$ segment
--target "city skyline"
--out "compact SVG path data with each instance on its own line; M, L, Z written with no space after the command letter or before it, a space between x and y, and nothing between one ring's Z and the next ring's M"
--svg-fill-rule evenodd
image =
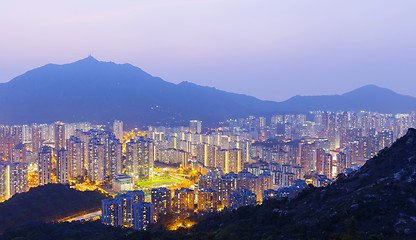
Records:
M305 2L262 1L260 5L257 1L162 1L134 1L118 4L107 1L90 1L81 8L78 1L55 3L51 1L37 2L1 3L1 29L6 37L0 40L0 49L3 53L0 59L0 82L6 82L30 69L52 62L60 64L77 60L91 53L99 59L121 63L131 63L170 82L176 83L187 81L206 86L211 86L227 91L246 94L267 100L282 101L296 95L313 95L340 94L367 84L376 84L406 95L416 95L412 87L412 81L416 75L413 66L416 33L411 25L414 19L412 10L416 4L410 0L397 3L389 1L368 1L364 3L357 1L339 2L323 1L311 3Z

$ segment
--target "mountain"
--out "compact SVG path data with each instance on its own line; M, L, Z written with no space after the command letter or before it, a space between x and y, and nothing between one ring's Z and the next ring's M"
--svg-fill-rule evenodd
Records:
M90 56L77 62L61 65L50 64L27 72L6 83L0 84L0 123L7 124L21 124L34 122L43 123L48 123L59 120L68 122L87 121L105 122L120 119L131 125L140 126L140 125L170 123L177 124L186 122L192 119L201 119L208 123L221 121L233 117L244 117L250 114L261 114L274 108L278 103L264 101L245 95L229 93L208 87L203 87L187 82L183 82L177 85L152 76L138 68L128 64L117 64L110 62L101 62Z
M49 123L56 121L74 122L87 121L102 123L110 122L116 119L122 120L130 127L154 124L187 125L188 121L192 119L202 120L206 126L231 118L247 117L249 115L262 115L268 117L275 113L292 112L306 112L312 110L364 110L394 113L416 111L416 98L398 94L390 90L377 87L373 85L367 86L342 95L322 96L296 96L284 102L263 101L254 97L222 91L211 87L204 87L188 82L174 84L153 76L136 67L129 64L117 64L110 62L101 62L90 56L76 62L62 65L50 64L31 70L5 83L0 84L0 124L12 124Z
M416 110L416 97L401 95L391 90L373 85L368 85L340 95L308 96L295 96L281 103L280 111L290 111L304 112L314 110L321 110L336 111L340 110L345 111L359 111L363 110L384 113L408 113Z
M84 236L85 239L236 239L307 239L359 240L364 239L371 240L394 239L416 239L416 159L416 129L409 129L408 133L403 137L399 139L389 148L381 150L378 155L371 159L360 169L346 176L340 175L335 182L326 187L317 188L310 185L296 197L292 199L274 200L265 201L261 205L244 207L231 211L224 210L220 213L208 216L190 229L180 229L176 231L168 231L161 229L144 232L122 229L106 228L96 223L42 223L30 224L6 231L0 239L36 239L36 237L44 239L73 239Z

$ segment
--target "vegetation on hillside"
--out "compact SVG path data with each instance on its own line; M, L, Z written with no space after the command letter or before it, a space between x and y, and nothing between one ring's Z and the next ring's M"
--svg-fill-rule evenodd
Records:
M66 185L56 184L48 184L48 185L32 188L28 192L17 194L8 200L0 204L0 232L2 232L8 228L17 226L26 222L37 220L40 220L48 222L53 221L58 221L69 216L91 210L98 210L101 206L101 200L107 197L107 196L97 191L86 191L84 192L73 189Z

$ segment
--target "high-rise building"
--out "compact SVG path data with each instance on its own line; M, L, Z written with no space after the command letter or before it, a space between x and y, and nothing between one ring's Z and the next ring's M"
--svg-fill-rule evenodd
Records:
M202 121L195 120L191 120L190 123L189 127L191 132L196 133L201 133L202 129Z
M344 171L346 168L350 168L351 166L352 165L347 162L347 157L345 153L339 152L341 153L336 154L337 164L337 174L344 173Z
M109 225L117 227L133 227L135 217L139 213L134 214L134 209L133 205L139 203L144 203L144 191L129 191L125 194L118 195L113 199L108 199L102 200L102 215L101 219L103 224ZM135 227L136 225L139 223L135 223ZM153 215L153 213L149 213Z
M27 191L28 189L28 174L27 176L28 170L28 164L26 163L20 162L10 163L10 172L9 177L10 177L9 181L10 187L10 197L17 193L22 193Z
M102 214L101 219L102 223L106 225L110 225L116 227L121 227L122 225L122 218L120 215L119 206L118 202L114 201L114 199L106 199L102 200Z
M130 176L135 178L135 180L142 178L147 179L153 176L153 170L155 153L154 152L155 150L153 141L149 139L145 139L144 137L140 137L137 141L132 140L126 144L126 174Z
M321 148L320 148L316 150L316 173L320 175L323 175L324 173L324 159L325 151Z
M155 209L155 218L158 222L159 219L171 214L172 207L171 200L172 202L172 197L171 190L166 188L155 188L151 190L151 201Z
M126 227L132 227L133 223L133 217L132 213L133 209L133 201L134 201L133 197L126 194L123 194L115 196L114 200L119 206L118 205L119 216L121 219L121 226Z
M137 190L133 191L129 191L126 193L128 197L130 197L133 201L133 203L145 202L145 193L141 190Z
M233 191L237 189L238 179L238 175L233 172L224 175L219 179L219 183L217 188L214 187L216 186L211 186L218 190L219 194L220 201L223 206L228 206L228 197Z
M116 139L112 134L105 139L105 174L106 178L110 180L116 177L122 172L122 145L118 139Z
M40 150L41 144L41 127L38 125L33 125L32 128L32 133L31 144L32 152L35 152L33 153L38 154Z
M28 188L28 183L27 170L28 166L27 163L17 162L13 163L0 161L0 200L6 200L14 195L14 194L19 193L26 192Z
M0 160L0 200L4 201L10 198L10 165L4 162L1 162Z
M70 167L69 172L70 177L73 178L80 177L85 175L84 158L84 150L85 152L84 144L80 139L74 136L72 136L68 139L67 144L68 155L69 167Z
M11 161L12 163L17 162L26 163L26 146L22 143L18 143L20 144L15 145L12 150L12 156Z
M47 146L43 146L45 147L41 147L38 159L38 167L39 185L45 185L51 183L52 183L51 175L52 171L52 149Z
M213 213L217 212L219 203L219 195L217 190L202 188L204 189L199 189L197 193L197 199L198 199L197 203L197 207L198 213Z
M229 157L227 166L228 168L227 174L228 172L232 172L236 173L241 171L242 169L242 161L243 153L242 149L234 148L229 150Z
M62 184L66 184L69 183L70 167L70 162L68 156L68 151L63 148L57 151L57 182Z
M113 124L113 132L117 140L118 139L120 140L123 139L124 132L123 131L123 122L119 120L115 120Z
M175 189L174 193L173 202L173 214L175 214L176 218L179 219L184 219L191 216L194 212L195 196L194 190L187 188L183 188L179 189Z
M59 150L66 147L65 144L65 139L66 141L65 134L65 124L61 122L55 122L54 125L54 135L55 149L58 150Z
M252 205L256 205L256 201L257 197L253 192L244 188L241 188L236 190L231 194L229 195L229 199L228 208L231 209L237 209L244 206Z
M327 178L332 179L333 177L333 170L332 172L333 165L332 161L333 161L332 155L328 153L325 153L323 159L323 176L324 174Z
M92 138L89 143L88 146L88 178L89 178L91 182L104 182L105 180L105 167L104 165L105 151L103 143L102 145L99 138Z
M148 230L150 225L153 224L154 220L154 208L152 203L146 202L139 202L133 204L133 225L134 229L139 230Z

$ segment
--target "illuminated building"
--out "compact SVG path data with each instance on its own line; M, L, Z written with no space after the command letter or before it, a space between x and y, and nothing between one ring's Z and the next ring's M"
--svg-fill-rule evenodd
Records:
M112 180L112 190L117 193L123 191L129 191L133 190L134 184L133 178L129 176L121 174L122 175L117 175L115 179L114 177Z
M182 188L180 189L175 189L174 193L173 202L173 206L172 211L174 215L175 215L177 219L184 219L193 215L195 206L194 207L195 201L195 195L194 190L187 188Z
M215 165L216 168L220 168L226 173L228 173L229 154L229 153L228 149L219 149L217 152L216 158Z
M324 174L324 159L325 151L321 148L320 148L316 150L316 173L321 175Z
M20 162L10 163L10 178L9 182L10 186L10 197L17 193L22 193L27 191L28 189L28 164L26 163Z
M9 126L0 126L0 157L2 157L5 159L10 160L11 158L11 154L12 138L10 128Z
M27 163L17 162L13 163L5 162L0 162L0 199L6 200L14 195L13 194L26 192L28 190Z
M202 129L202 121L195 120L191 120L189 126L191 132L196 133L201 133Z
M347 164L348 166L346 154L345 154L341 152L337 154L336 153L337 165L337 174L344 173L344 170L351 167L351 165L350 163L348 168Z
M102 215L101 219L103 224L109 225L117 227L133 227L134 216L133 211L133 205L144 201L144 191L130 191L125 194L118 195L113 199L106 199L102 200Z
M332 155L328 153L325 153L323 159L323 176L324 174L327 178L332 179L333 171L332 173L333 163Z
M63 148L57 151L57 182L62 184L66 184L69 182L70 166L70 162L68 156L68 151Z
M136 190L134 191L129 191L126 193L128 197L130 197L133 201L133 203L144 202L145 202L145 193L141 190Z
M91 182L104 182L105 178L104 163L105 151L103 143L102 145L99 138L92 138L89 143L88 146L88 178L89 178Z
M226 173L231 172L240 172L242 169L242 159L243 153L242 149L234 148L229 150L228 168L226 172Z
M154 152L155 150L153 141L149 139L145 139L144 137L140 137L137 141L132 140L126 144L126 174L133 177L137 180L138 178L142 178L147 179L153 176L153 171L154 159L155 155Z
M273 178L271 174L265 173L261 173L263 174L259 174L258 178L258 189L256 192L257 197L259 201L263 201L262 196L264 190L269 189L273 187ZM294 175L293 172L292 174Z
M263 201L264 201L277 198L278 197L278 193L276 189L266 189L263 193Z
M303 169L305 173L309 172L311 170L310 165L311 167L310 155L311 154L309 154L312 149L312 144L305 143L301 143L300 148L300 165Z
M0 162L0 200L6 200L10 198L10 182L9 184L10 178L10 168L9 164L3 163L5 162Z
M256 205L256 201L257 197L253 192L244 188L241 188L236 190L231 194L229 195L229 199L228 208L231 209L237 209L244 206L252 205Z
M171 201L172 203L172 197L171 190L166 188L153 188L151 191L151 201L155 209L155 220L158 221L159 219L171 214L172 206Z
M201 175L199 178L198 183L198 187L201 188L208 188L217 189L219 185L219 178L211 175L206 174L208 175Z
M159 150L160 162L162 162L168 164L180 164L183 166L181 167L186 167L188 165L189 153L183 150L171 148L167 149L161 149Z
M115 120L113 124L113 132L117 140L118 139L122 139L124 134L123 129L123 122L119 120Z
M119 204L113 199L105 199L103 200L102 201L102 211L101 222L106 225L110 225L115 227L119 227L122 226L122 218L119 214Z
M69 174L71 178L73 178L80 177L85 175L84 172L85 169L84 164L84 143L78 138L74 136L72 136L67 140L68 160L70 165Z
M217 212L219 203L219 195L217 190L202 188L204 189L199 189L197 193L197 199L198 199L197 203L197 207L198 213L213 213Z
M32 152L33 152L37 154L39 153L41 145L41 129L39 125L33 125L32 128L32 133L31 144Z
M152 203L146 202L139 202L133 204L133 228L137 230L148 230L150 225L153 224L154 220L154 208Z
M390 147L392 145L393 141L393 132L388 130L385 130L378 133L378 149L384 149L386 147Z
M259 178L253 174L245 170L238 172L238 188L244 188L256 194L256 196L259 192L261 195L261 190L259 182ZM258 200L260 201L261 200L261 196L258 196Z
M41 147L38 160L38 167L39 185L45 185L49 183L52 183L51 177L52 167L52 149L47 146L43 146L45 147Z
M65 124L61 122L55 122L54 125L54 135L55 149L58 150L59 150L66 147L65 144L65 139L66 141L65 134Z
M120 139L116 139L112 134L105 139L105 177L109 179L113 179L114 178L122 172L122 145L119 140Z
M114 199L114 200L118 205L119 216L121 221L121 226L126 227L132 227L133 223L132 214L133 201L134 201L133 197L126 194L122 194L120 195L116 195Z
M11 161L12 163L17 162L26 163L26 146L22 143L20 143L16 145L12 148L12 154Z
M220 201L223 206L227 206L228 204L228 195L232 193L233 191L237 189L238 179L238 175L233 172L230 172L230 173L223 175L219 180L218 188L214 188L212 189L217 189L219 193L219 197Z

